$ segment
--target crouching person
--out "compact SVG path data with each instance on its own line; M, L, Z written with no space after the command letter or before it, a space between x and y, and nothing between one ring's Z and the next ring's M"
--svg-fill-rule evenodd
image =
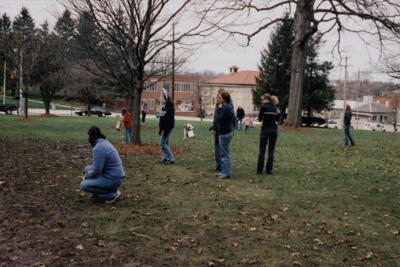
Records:
M105 200L106 203L111 204L117 201L122 195L118 188L121 184L124 178L124 172L121 159L118 152L112 144L105 139L106 137L103 135L98 127L94 126L88 130L89 142L93 148L93 164L85 167L85 175L80 185L81 190L93 194L88 198L93 199L100 199Z

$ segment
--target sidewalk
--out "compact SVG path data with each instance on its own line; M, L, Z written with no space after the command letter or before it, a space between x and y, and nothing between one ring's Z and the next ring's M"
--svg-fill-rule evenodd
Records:
M50 110L50 113L59 116L80 117L76 114L74 109L72 112L71 114L71 110ZM188 121L200 121L202 120L198 117L197 117L176 116L175 115L175 120ZM29 115L36 115L45 114L45 109L36 109L30 108L29 111ZM111 116L107 116L107 117L118 118L122 117L121 113L118 113L112 112ZM150 114L146 114L146 119L153 119L158 120L155 115ZM206 118L202 121L212 122L212 118ZM14 110L13 114L15 115L16 113Z

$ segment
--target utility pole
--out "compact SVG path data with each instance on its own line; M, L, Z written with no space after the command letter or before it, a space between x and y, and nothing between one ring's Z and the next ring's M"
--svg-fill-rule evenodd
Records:
M172 100L174 104L175 102L175 89L174 91L175 83L175 23L173 23L172 28L173 41L172 46Z
M361 88L360 71L359 69L358 72L358 86L357 103L357 107L356 124L356 129L359 129L358 125L359 123L359 101Z
M23 55L22 50L21 48L19 55L20 53L20 73L19 71L20 79L20 85L19 83L20 89L20 108L20 112L21 114L25 112L24 104L25 104L23 93Z
M346 108L346 98L347 82L347 62L348 58L346 56L345 58L345 68L344 79L343 96L343 116L344 116ZM342 118L343 130L344 128L344 123Z
M6 102L6 70L7 64L5 59L4 62L4 80L3 87L4 85L3 98L3 103L5 106Z

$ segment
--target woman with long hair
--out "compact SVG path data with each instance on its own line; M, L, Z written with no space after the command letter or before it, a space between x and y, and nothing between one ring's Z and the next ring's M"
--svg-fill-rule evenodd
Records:
M209 130L213 132L214 136L214 153L216 164L216 168L215 166L214 171L220 172L221 170L221 158L219 144L219 139L217 131L217 117L216 119L219 103L221 101L222 97L221 98L221 93L225 91L224 89L219 89L217 94L215 110L214 111L213 123Z
M160 116L159 125L159 134L161 137L160 144L162 151L163 155L162 156L161 163L166 164L173 164L175 161L174 157L170 149L169 142L169 138L173 128L174 128L174 105L171 98L168 96L164 96L162 104L166 105L162 108L162 112Z
M93 149L93 164L85 167L85 174L80 185L81 190L93 194L89 197L92 199L101 199L110 204L118 200L122 195L118 188L121 184L125 175L121 160L118 152L112 144L106 140L105 136L97 126L93 126L88 130L89 142Z
M277 97L269 94L264 94L261 98L262 105L259 112L259 119L262 123L262 126L260 136L260 140L258 160L257 169L257 174L262 174L264 166L264 164L266 149L268 143L268 158L266 166L266 175L272 174L274 158L274 154L276 143L278 136L278 126L277 128L279 118L278 113L277 105L279 102Z
M234 124L233 120L235 119L233 107L231 103L231 97L228 91L222 91L220 95L216 116L217 126L217 131L219 144L219 148L221 159L221 171L217 176L222 179L226 179L231 178L232 172L229 147L231 140L233 137L233 130Z
M351 122L352 114L351 107L348 105L346 105L345 113L344 118L344 126L345 140L344 145L347 146L348 146L348 139L350 139L351 145L354 146L355 144L353 139L351 135L350 134Z

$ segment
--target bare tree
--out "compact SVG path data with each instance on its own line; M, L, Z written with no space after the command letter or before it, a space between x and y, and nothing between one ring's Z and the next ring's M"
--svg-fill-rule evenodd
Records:
M164 73L167 65L162 59L166 57L166 51L174 43L184 45L189 45L185 40L190 40L192 45L197 37L206 37L216 29L204 23L209 12L214 6L215 0L205 3L193 0L182 0L178 1L170 0L119 0L115 1L103 0L66 0L61 4L81 15L85 14L95 23L102 38L99 44L107 48L107 54L94 61L104 77L128 94L130 98L130 109L133 116L133 131L132 142L140 145L140 112L141 96L144 86L144 81L151 75ZM171 32L173 23L176 27L174 39Z
M284 19L284 13L288 13L295 17L295 40L291 62L291 76L287 123L290 126L296 127L301 125L301 114L305 61L305 43L319 30L322 35L333 31L337 31L337 42L334 47L340 52L341 35L345 32L357 34L362 40L373 37L382 45L388 34L399 33L400 5L398 0L276 0L265 1L251 0L222 0L215 12L224 18L223 22L212 22L210 23L230 35L245 38L245 42L249 44L252 38L265 29ZM244 22L247 26L257 22L257 28L251 32L242 30Z

